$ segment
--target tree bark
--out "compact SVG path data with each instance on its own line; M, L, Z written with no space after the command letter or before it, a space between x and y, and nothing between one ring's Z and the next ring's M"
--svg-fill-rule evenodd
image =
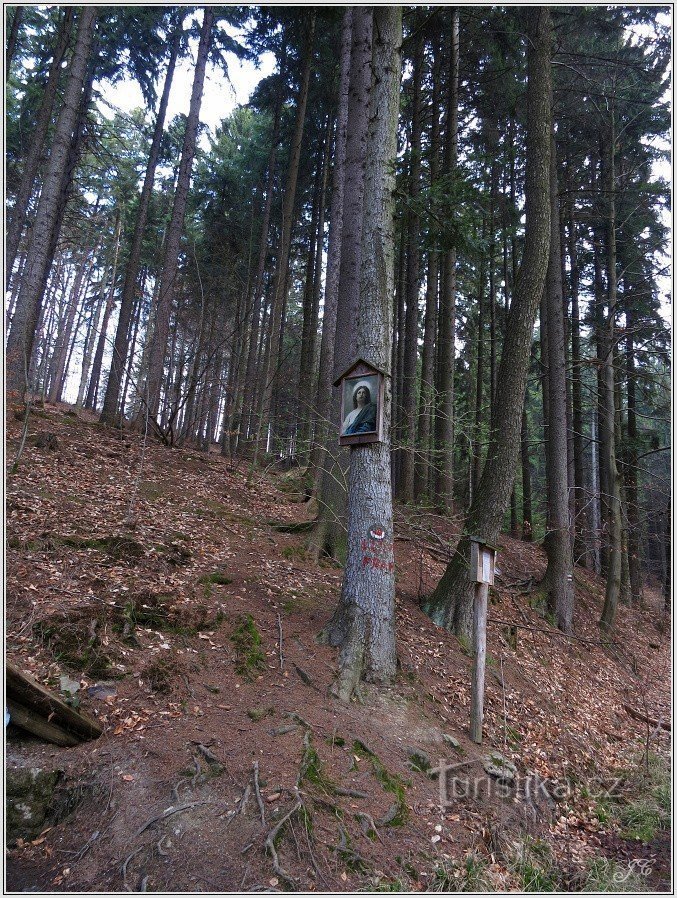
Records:
M340 260L333 356L332 381L346 369L355 355L355 336L358 317L362 244L364 173L371 77L373 15L371 7L355 7L352 12L351 48L346 147ZM327 459L318 498L319 508L318 523L313 538L313 548L316 555L324 554L343 562L346 550L346 505L348 453L334 443L334 447ZM334 434L338 434L342 417L340 389L334 388L331 393L331 418Z
M549 608L554 614L557 627L568 634L573 628L574 590L569 515L566 392L566 358L563 307L561 254L556 149L553 133L551 145L550 179L551 221L550 252L546 284L547 324L548 429L546 443L546 473L548 484L547 531L544 543L548 560L544 580Z
M19 31L23 16L23 6L15 6L14 9L15 10L7 43L6 51L5 64L6 80L8 79L13 58L16 49Z
M475 535L488 544L495 544L509 500L515 472L534 320L544 285L550 242L550 138L552 107L551 62L552 27L549 7L529 7L526 12L528 28L527 148L525 193L526 201L526 228L523 259L516 279L513 302L506 326L506 334L497 380L496 409L484 471L465 522L463 533L453 559L427 604L426 610L436 622L470 639L474 585L469 579L470 535Z
M443 254L438 326L437 371L436 384L437 404L435 414L435 440L437 475L436 497L439 510L447 515L453 511L454 394L456 288L456 250L453 246ZM459 80L459 10L456 6L452 10L452 25L450 35L450 65L448 83L444 161L443 173L448 176L453 175L456 168L458 149L458 102Z
M116 215L115 237L110 286L105 304L102 323L96 350L94 357L90 379L85 401L85 407L92 410L96 408L98 389L101 376L103 359L107 338L108 325L115 302L115 292L117 269L121 235L121 217L120 212L118 208Z
M427 500L432 496L434 467L431 441L435 395L434 375L435 371L435 342L437 323L437 307L439 287L439 252L431 245L428 254L423 343L421 366L421 378L418 421L418 454L415 475L415 494ZM430 155L429 164L431 189L435 187L439 174L440 121L439 117L441 64L439 41L435 40L433 51L430 144Z
M472 462L470 492L473 496L480 480L482 468L482 425L484 418L484 369L485 347L485 309L484 296L485 274L485 258L483 253L479 262L477 292L477 302L478 308L476 330L476 366L474 408L474 420L472 444ZM482 242L486 237L486 217L482 216Z
M397 491L402 502L413 502L416 440L416 391L417 379L419 291L420 283L420 216L417 210L421 176L422 102L421 90L423 73L424 41L423 33L420 29L414 48L412 79L412 109L409 178L409 189L410 207L407 225L407 264L406 303L402 397L402 446L400 480ZM418 18L413 23L416 30Z
M24 391L28 386L26 380L46 279L46 274L56 242L54 232L59 216L59 207L64 188L64 176L68 168L72 138L77 125L93 39L98 8L86 6L82 8L75 49L66 86L63 105L56 124L50 153L28 251L26 264L6 350L6 389Z
M383 411L383 442L351 447L349 483L348 552L341 600L348 622L347 632L341 646L335 693L341 700L348 701L362 678L378 683L389 683L396 670L394 567L390 465L390 380L387 376ZM394 273L393 198L401 65L400 59L402 7L374 7L374 31L373 80L365 173L364 203L357 353L387 371L391 361L391 332Z
M586 526L584 460L581 367L581 352L579 290L580 279L577 240L577 227L574 208L573 180L570 159L567 166L567 202L566 207L568 230L568 251L570 271L571 297L571 377L573 441L575 527L574 532L574 558L576 562L588 566L588 548L584 534L588 527Z
M13 207L9 216L6 246L6 289L8 289L26 220L27 212L52 115L61 71L61 66L69 41L73 24L73 8L67 7L64 11L55 40L55 47L46 82L35 128L32 132L27 154L24 162L19 186ZM23 9L17 6L17 11Z
M336 336L337 305L342 241L343 211L350 69L353 11L350 6L344 10L341 37L340 62L337 108L337 118L334 149L334 165L332 179L332 194L329 226L322 334L320 348L317 394L314 417L315 429L315 438L311 463L314 474L314 493L316 497L321 495L324 475L324 468L327 463L326 445L328 440L332 391L332 375L334 368L334 344ZM315 555L322 551L315 537L318 528L315 528L310 543Z
M131 245L129 257L125 271L125 278L122 289L120 310L115 336L110 370L100 418L101 423L116 425L119 421L120 390L124 371L129 355L129 327L133 309L138 278L142 244L146 226L166 115L167 106L180 45L182 31L180 23L177 23L171 45L170 54L161 98L154 129Z
M628 334L626 342L627 402L627 462L624 479L626 485L628 537L628 556L631 596L633 604L639 607L642 602L642 564L640 554L640 523L637 469L638 463L637 388L637 377L634 348L634 331L636 321L632 304L628 303L626 307L626 322Z
M520 433L520 444L522 487L522 539L531 543L533 537L532 509L531 494L531 468L529 446L529 437L525 397Z
M309 236L303 297L303 319L297 395L297 406L299 413L297 449L302 466L306 466L310 458L312 431L314 384L314 364L317 335L319 293L317 289L316 280L320 273L317 262L322 256L324 219L323 210L326 198L326 176L330 152L332 124L331 117L328 117L325 128L325 141L318 153Z
M249 344L248 348L242 405L242 415L245 438L257 432L258 426L255 413L256 405L255 390L259 340L265 329L265 308L262 316L262 302L264 294L266 261L269 249L269 237L272 203L274 191L276 157L279 138L280 117L282 102L282 84L284 70L281 64L280 85L276 100L267 170L266 197L263 211L257 268L254 285Z
M271 306L270 331L264 368L264 377L260 431L262 426L267 428L270 435L273 422L271 416L278 380L280 357L279 349L286 303L286 290L296 192L312 61L316 16L315 10L311 9L308 15L307 31L303 57L302 71L296 110L296 118L290 150L290 154L282 206L282 223ZM259 452L260 434L255 451Z
M215 8L207 6L204 11L189 110L184 138L170 225L168 229L156 312L155 331L150 351L147 389L150 419L156 420L158 415L171 308L178 271L179 253L197 135L207 59L211 44Z
M55 403L61 401L62 383L65 370L72 331L80 301L83 293L85 299L88 287L89 275L94 259L96 249L87 253L78 267L78 271L73 285L67 311L63 335L57 350L54 365L54 371L52 376L48 398L49 402Z
M620 479L616 458L615 393L614 370L615 326L617 291L616 252L615 167L614 163L616 138L615 133L614 111L612 106L608 133L606 137L606 152L603 156L602 184L607 204L606 219L607 318L604 334L603 356L601 360L601 368L603 392L601 398L601 420L600 424L602 448L605 457L608 480L607 507L607 525L609 537L609 552L604 605L600 621L601 628L607 632L613 627L620 595L622 559L622 529Z

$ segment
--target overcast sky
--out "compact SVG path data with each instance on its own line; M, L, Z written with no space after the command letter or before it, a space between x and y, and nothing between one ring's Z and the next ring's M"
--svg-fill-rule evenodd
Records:
M199 120L213 133L218 125L239 105L246 103L258 82L275 71L275 59L272 53L266 53L259 57L259 69L253 62L239 60L233 53L227 53L228 76L208 63ZM194 38L190 41L191 55L177 62L168 104L167 123L176 115L182 113L188 115L198 40ZM114 85L107 82L98 82L98 88L105 100L113 106L128 112L135 108L145 106L141 91L136 81L126 79ZM185 28L194 20L202 21L202 9L185 21ZM104 104L100 104L100 111L108 117L112 117L113 111ZM200 147L208 149L208 138L204 133L200 139ZM157 86L158 98L162 90L164 79L164 70ZM237 38L236 29L227 28L228 33Z

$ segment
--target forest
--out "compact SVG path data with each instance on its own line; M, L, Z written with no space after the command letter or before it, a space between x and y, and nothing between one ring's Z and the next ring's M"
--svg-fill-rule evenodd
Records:
M454 646L472 644L475 585L469 575L473 545L498 546L498 580L512 565L538 595L537 621L570 645L619 646L671 614L670 7L656 6L5 6L6 89L5 369L9 492L37 458L34 428L58 408L95 427L103 448L123 444L136 471L114 517L132 543L143 531L145 464L177 469L200 457L237 506L245 494L270 519L269 486L294 476L304 520L287 523L305 563L320 581L332 570L331 603L312 627L333 672L326 689L343 705L364 702L364 689L399 683L406 632L399 589L418 563L415 612ZM418 547L423 533L436 564L428 571L413 553L400 580L399 541ZM246 103L226 103L245 66L257 73ZM274 830L265 844L279 884L299 886L281 864ZM38 548L16 536L16 551L62 552L65 538L46 543ZM190 97L186 113L168 113L177 89ZM306 815L298 774L293 815ZM642 714L660 730L662 718L645 706ZM233 109L210 128L219 104ZM280 670L283 658L283 621L278 613ZM302 765L312 764L307 728ZM354 867L363 861L340 836ZM30 577L18 559L16 577Z

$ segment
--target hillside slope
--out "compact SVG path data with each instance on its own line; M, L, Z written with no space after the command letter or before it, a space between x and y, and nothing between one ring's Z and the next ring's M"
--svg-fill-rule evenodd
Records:
M44 824L11 844L7 862L10 890L79 891L424 890L527 888L529 884L578 890L602 871L653 891L669 888L669 841L665 829L665 781L658 781L670 743L670 629L658 596L647 592L647 609L621 608L613 638L602 643L597 625L604 589L598 577L577 569L575 639L565 639L544 619L537 584L546 564L542 549L502 537L499 580L489 613L485 742L478 748L467 739L471 663L466 646L430 622L417 605L442 572L453 529L439 516L398 508L396 522L399 675L390 689L365 688L363 704L340 705L327 694L335 671L335 652L314 639L334 609L342 572L329 564L316 566L305 556L303 526L308 514L297 474L265 470L247 484L247 468L233 469L218 455L173 449L101 427L84 413L49 405L32 413L27 444L15 473L7 476L7 656L46 685L74 689L82 707L106 725L102 738L70 749L46 745L9 726L7 770L60 771ZM483 767L490 751L497 751L515 766L512 786L503 788ZM658 822L636 837L627 810L639 796ZM13 461L22 425L8 409L7 459ZM440 780L426 768L443 763L459 765L444 775L449 805L440 810ZM647 749L649 774L642 774L642 756Z

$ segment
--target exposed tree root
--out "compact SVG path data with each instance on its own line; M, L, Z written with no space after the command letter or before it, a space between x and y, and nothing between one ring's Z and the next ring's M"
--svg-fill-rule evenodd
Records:
M255 793L261 817L261 821L262 825L265 825L265 807L261 795L259 785L259 768L258 761L254 761L253 766L253 776Z
M164 812L152 818L139 828L134 834L133 838L137 837L155 823L165 819L176 814L195 807L209 803L206 801L197 801L174 807L167 808Z
M337 795L364 799L369 797L368 793L358 790L340 787L336 787L334 791Z
M371 815L365 812L356 812L355 817L360 823L363 834L369 838L378 838L379 841L383 841L378 831L376 823Z
M126 879L127 875L127 869L129 864L133 858L137 855L143 850L144 846L141 846L133 851L124 861L121 869L123 881L123 887L125 891L134 891L128 884Z
M281 866L275 845L275 841L281 833L287 823L303 806L303 802L299 797L294 805L291 809L276 825L269 833L265 841L265 848L270 853L273 864L273 868L278 877L293 888L298 888L298 881Z

